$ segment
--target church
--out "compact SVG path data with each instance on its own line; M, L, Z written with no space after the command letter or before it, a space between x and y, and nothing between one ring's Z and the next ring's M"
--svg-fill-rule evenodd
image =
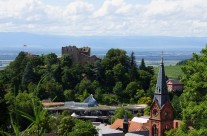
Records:
M149 136L163 136L165 135L165 131L170 129L174 128L174 123L173 108L170 102L170 100L166 82L166 79L164 67L163 58L161 60L158 76L157 78L157 82L155 90L153 102L150 108L150 117L148 123ZM176 121L175 122L176 124Z
M174 120L173 110L174 110L170 102L170 101L166 80L165 71L164 67L163 56L161 59L161 63L160 63L156 86L154 94L154 98L150 108L150 118L149 116L146 122L140 122L141 118L134 117L140 121L132 121L134 120L133 118L130 122L126 117L119 124L119 129L121 128L122 129L124 133L131 133L136 134L139 136L165 136L165 131L170 129L177 128L181 121L177 120ZM114 126L118 126L116 123L119 119L113 123L111 128L118 129L118 127L115 128ZM145 133L139 134L140 131L144 132L145 130ZM133 126L133 131L130 131L132 126L132 124ZM133 125L135 123L138 125Z

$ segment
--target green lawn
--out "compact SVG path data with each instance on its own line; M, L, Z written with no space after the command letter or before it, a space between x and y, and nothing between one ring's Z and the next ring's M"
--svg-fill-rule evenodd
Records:
M169 79L177 79L184 74L181 69L180 66L165 66L165 71L166 77L167 75ZM155 74L158 74L159 67L154 67Z

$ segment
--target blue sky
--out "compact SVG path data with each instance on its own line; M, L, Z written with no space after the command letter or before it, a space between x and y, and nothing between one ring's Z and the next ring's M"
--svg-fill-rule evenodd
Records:
M175 36L186 37L184 36L201 37L207 35L207 0L17 0L19 1L11 0L0 0L0 32L24 32L40 34L65 35L72 36L145 36Z

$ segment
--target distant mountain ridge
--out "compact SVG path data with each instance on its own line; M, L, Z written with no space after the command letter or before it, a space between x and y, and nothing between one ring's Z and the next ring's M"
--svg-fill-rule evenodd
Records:
M207 37L176 37L154 36L81 36L77 37L73 36L47 35L41 35L28 33L4 32L0 32L0 60L14 60L20 51L25 51L34 54L39 54L37 55L52 53L56 53L59 57L61 54L61 47L70 45L74 45L78 47L88 46L91 47L91 55L96 55L101 58L105 56L108 50L112 48L119 48L127 51L128 55L133 51L135 55L138 65L143 57L146 63L150 65L159 65L160 61L161 51L164 51L165 65L174 65L178 62L187 59L191 58L193 52L198 53L203 48L204 48L207 42Z
M62 46L73 45L80 46L78 47L86 46L98 48L104 47L104 48L108 47L109 49L112 48L126 48L124 47L131 48L135 47L140 48L175 48L175 47L179 48L183 47L184 48L204 48L207 42L207 37L178 37L156 36L72 36L50 35L42 35L29 33L19 32L0 32L0 46L1 48L5 48L22 47L23 45L27 45L33 48L61 48Z

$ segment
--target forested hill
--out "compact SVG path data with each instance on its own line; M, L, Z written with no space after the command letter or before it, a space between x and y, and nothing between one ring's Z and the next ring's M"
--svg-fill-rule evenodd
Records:
M138 68L136 63L134 53L132 53L129 57L124 50L118 49L110 49L104 58L92 64L87 64L83 65L73 63L69 55L63 55L59 58L56 54L52 53L45 55L37 56L39 55L34 55L24 52L20 52L14 61L10 63L10 65L0 72L0 135L16 135L26 133L41 135L45 133L52 132L56 133L59 135L76 135L81 133L74 130L84 129L81 135L90 135L94 135L98 132L91 123L73 119L67 114L48 115L47 111L42 108L41 101L46 99L50 99L54 101L59 101L63 102L68 101L82 101L92 93L99 104L112 105L116 105L126 103L145 103L149 104L153 95L155 82L153 67L145 67L144 59Z
M151 103L150 98L152 98L154 91L156 82L156 78L152 67L146 67L143 59L139 67L137 67L133 53L129 56L126 55L126 51L119 49L110 49L102 60L95 62L97 63L82 65L73 63L68 55L64 55L59 58L53 53L40 56L34 56L21 51L14 61L4 70L0 71L0 134L4 135L8 135L11 133L12 135L19 134L23 132L28 132L31 134L43 134L43 132L54 132L62 135L67 132L76 136L77 132L71 130L78 130L83 128L90 129L89 132L93 132L91 135L98 133L91 124L87 122L75 121L68 115L64 116L65 115L48 116L47 112L41 106L40 100L51 98L55 101L68 101L73 100L78 101L82 101L90 94L94 94L95 99L100 103L111 105L122 103ZM207 135L207 131L206 126L207 122L206 117L207 119L207 81L206 83L207 68L206 64L207 60L207 47L201 51L201 54L193 54L193 60L190 60L182 66L183 75L181 78L184 85L184 89L183 93L170 93L171 102L173 106L175 119L180 119L182 122L178 129L169 130L166 135L171 136L177 135L180 136L194 136ZM69 122L69 128L64 126Z
M33 56L28 54L24 52L20 52L15 61L10 64L5 70L1 71L1 80L6 86L4 88L14 95L18 95L19 92L35 93L38 97L41 100L50 98L56 101L82 101L90 94L94 94L95 99L100 103L108 104L129 103L137 103L140 97L148 96L152 95L150 90L155 84L152 79L153 79L154 72L152 67L146 67L143 59L140 69L138 68L135 60L134 52L131 56L127 56L126 51L119 49L110 49L107 53L105 58L93 64L79 65L81 64L73 64L73 63L69 55L64 55L59 58L53 53L45 55L39 56Z

